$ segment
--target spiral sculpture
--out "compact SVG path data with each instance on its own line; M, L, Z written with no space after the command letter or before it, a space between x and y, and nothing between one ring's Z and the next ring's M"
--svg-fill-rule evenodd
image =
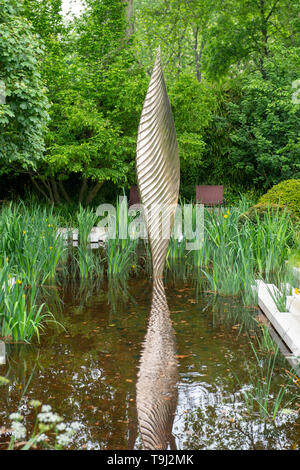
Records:
M137 388L137 410L140 431L145 449L167 449L169 444L171 449L175 449L175 441L172 435L172 429L177 402L177 396L178 366L175 353L175 338L162 279L164 266L172 227L178 200L180 177L180 168L176 132L163 74L159 49L143 108L138 133L136 161L138 185L146 223L152 258L153 274L153 288L151 308L147 331L143 346L138 375ZM166 237L161 230L162 219L161 210L169 221L169 232Z
M137 144L136 163L138 184L141 201L145 211L145 216L152 257L153 277L162 277L165 260L169 242L169 238L162 238L160 233L161 225L161 210L164 209L164 216L169 217L171 230L178 201L180 178L180 168L176 132L163 74L160 55L160 50L158 50L156 60L144 104L139 126Z

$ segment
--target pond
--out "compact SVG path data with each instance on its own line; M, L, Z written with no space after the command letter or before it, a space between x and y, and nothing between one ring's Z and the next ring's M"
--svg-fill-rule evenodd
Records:
M152 295L152 282L146 279L132 279L127 282L102 281L94 285L83 285L76 282L61 287L49 289L48 293L51 310L65 328L48 328L41 337L40 344L7 344L7 364L0 366L0 375L10 378L10 386L0 387L0 426L9 426L8 415L17 410L23 393L20 408L29 424L34 419L27 403L34 398L50 406L68 422L77 421L81 423L81 430L68 448L75 449L143 449L137 409L137 383L144 340L146 335ZM250 342L255 336L255 330L244 330L234 322L217 321L223 315L234 318L233 312L245 308L232 298L218 297L208 293L199 294L196 287L190 281L165 281L165 289L174 335L176 376L170 393L165 393L166 406L164 412L169 416L156 416L173 429L167 444L171 449L300 449L300 420L296 412L287 409L277 415L275 420L261 418L257 410L248 408L242 393L252 388L248 369L254 365L253 353ZM285 381L284 369L289 368L282 357L276 376L277 387ZM149 389L149 401L155 403L155 389ZM5 436L0 442L0 448L6 448L9 437ZM252 309L251 316L256 315L259 311ZM162 395L158 384L157 393Z

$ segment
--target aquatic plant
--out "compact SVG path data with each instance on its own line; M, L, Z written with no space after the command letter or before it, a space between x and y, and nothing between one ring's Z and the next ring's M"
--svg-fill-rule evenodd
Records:
M138 240L124 239L119 239L108 239L106 246L107 273L108 276L119 275L129 275L130 268L137 263L136 250Z
M259 334L255 332L256 341L258 349L259 352L263 354L272 354L276 353L277 347L270 333L270 327L266 325L261 325L260 323L260 329Z
M47 211L36 206L29 209L23 203L15 204L10 203L2 209L0 216L0 251L1 255L5 255L18 274L23 276L30 285L34 284L43 283L50 279L53 281L56 279L59 260L64 250L62 241L57 235L57 224L52 212L51 208Z
M288 390L292 382L291 376L286 380L284 384L278 384L276 367L279 356L279 346L276 347L274 353L267 356L261 357L251 341L250 341L255 361L254 366L248 362L247 367L249 378L249 387L242 390L243 395L247 409L258 413L262 419L270 419L274 420L279 412L283 409L287 408L296 398L296 394L292 393L288 394Z
M0 290L0 333L2 337L15 341L30 341L34 335L39 339L40 332L44 329L44 324L50 321L55 322L54 318L47 309L46 305L37 303L38 291L36 287L27 288L21 279L17 279L13 285L8 277L8 268L0 270L0 285L3 287Z

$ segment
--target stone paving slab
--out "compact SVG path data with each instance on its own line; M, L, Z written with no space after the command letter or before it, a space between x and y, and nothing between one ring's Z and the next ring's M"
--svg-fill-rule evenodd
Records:
M274 328L277 332L282 340L288 347L293 355L300 358L300 312L298 309L299 302L296 294L290 297L290 303L292 300L292 304L286 303L289 305L290 311L280 313L270 292L274 293L279 290L272 284L267 284L262 281L256 281L258 292L258 304L261 309L269 320Z
M0 365L4 365L6 362L6 352L5 343L2 341L0 341Z

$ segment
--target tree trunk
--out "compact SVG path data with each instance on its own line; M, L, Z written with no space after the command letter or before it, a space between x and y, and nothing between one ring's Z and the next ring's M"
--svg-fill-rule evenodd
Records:
M264 59L268 56L269 52L268 45L268 19L265 15L265 0L260 0L260 7L261 27L261 31L263 46L260 56L260 68L262 75L263 79L266 79L267 77L266 71L264 65ZM272 10L271 11L268 17L270 17Z
M51 187L51 186L48 181L49 180L43 181L45 180L41 178L41 181L47 190L48 191L51 204L54 204L55 203L53 193Z
M54 198L56 204L60 205L61 203L60 196L58 190L57 184L56 181L54 177L51 177L50 179L52 187L53 194Z
M38 184L36 180L34 178L32 174L30 172L30 177L32 182L37 189L46 199L49 203L52 203L51 199L45 192Z
M58 184L59 184L59 187L61 192L67 203L71 203L71 200L67 192L66 191L62 181L60 180Z
M85 194L87 187L87 179L85 178L83 178L83 180L80 191L79 196L79 201L78 199L79 204L82 204L84 194Z
M89 205L94 199L98 192L102 186L103 184L103 182L98 182L90 191L87 196L85 203L85 205Z
M200 51L198 51L198 34L199 30L198 26L195 28L193 28L194 40L194 49L195 67L196 77L199 83L201 83L202 78L201 67L201 60L203 52L204 46L204 42L205 41L201 40Z

